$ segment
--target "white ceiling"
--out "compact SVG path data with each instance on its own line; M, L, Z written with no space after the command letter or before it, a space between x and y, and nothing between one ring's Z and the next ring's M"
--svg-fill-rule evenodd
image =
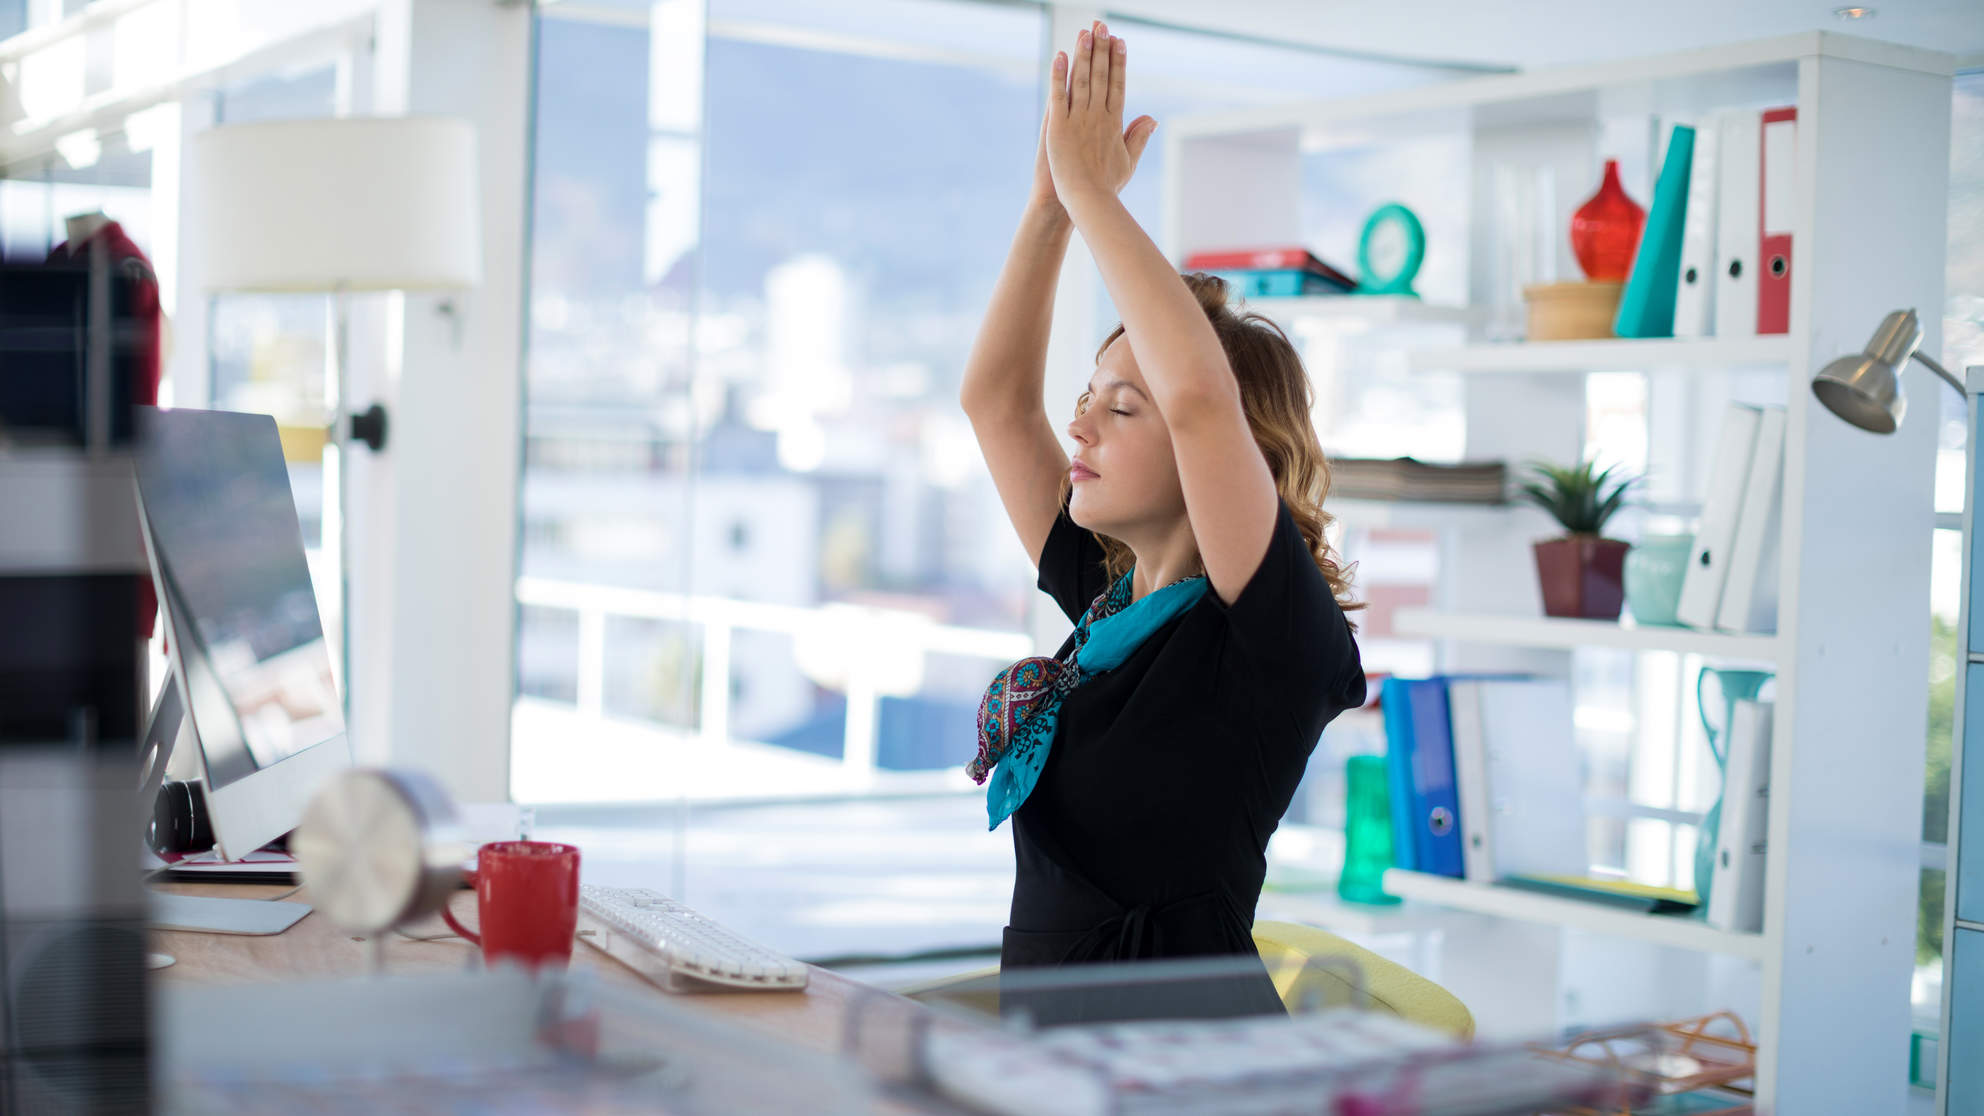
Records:
M1835 31L1953 53L1967 66L1984 65L1984 0L1876 0L1874 17L1848 21L1833 14L1839 3L1808 0L1667 0L1661 4L1620 0L1311 0L1112 0L1099 6L1126 16L1405 59L1531 68L1649 55L1816 30Z

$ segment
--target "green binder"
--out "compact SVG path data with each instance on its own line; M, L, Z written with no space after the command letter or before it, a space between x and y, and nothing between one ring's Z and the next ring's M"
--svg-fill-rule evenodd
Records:
M1622 295L1614 326L1615 335L1624 338L1672 337L1686 201L1688 194L1695 130L1688 125L1675 125L1632 267Z

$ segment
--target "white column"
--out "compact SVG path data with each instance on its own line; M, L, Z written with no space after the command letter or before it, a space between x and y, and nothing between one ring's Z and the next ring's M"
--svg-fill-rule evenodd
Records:
M1915 306L1925 325L1924 352L1938 353L1944 276L1951 80L1947 76L1815 55L1800 61L1792 299L1780 632L1784 650L1771 759L1771 810L1766 885L1763 1045L1758 1070L1760 1112L1897 1112L1905 1108L1927 709L1927 616L1933 517L1932 482L1942 383L1917 367L1902 372L1912 411L1896 433L1882 437L1853 428L1818 405L1807 386L1813 370L1837 356L1857 351L1886 311Z
M382 400L391 414L387 449L353 462L353 739L361 759L425 768L462 801L507 800L515 622L513 590L517 524L532 38L530 7L477 0L384 0L380 7L373 88L378 114L445 114L473 120L479 144L484 276L481 287L458 296L408 295L389 308L387 367L370 382L352 384L353 400Z

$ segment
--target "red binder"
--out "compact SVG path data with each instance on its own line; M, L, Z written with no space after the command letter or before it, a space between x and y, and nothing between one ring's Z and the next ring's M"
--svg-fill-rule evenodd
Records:
M1793 216L1796 167L1796 108L1786 107L1762 113L1759 175L1758 334L1786 334L1789 330Z
M1300 247L1282 247L1215 251L1202 251L1191 254L1185 261L1187 268L1195 270L1291 269L1306 269L1316 259L1307 249Z

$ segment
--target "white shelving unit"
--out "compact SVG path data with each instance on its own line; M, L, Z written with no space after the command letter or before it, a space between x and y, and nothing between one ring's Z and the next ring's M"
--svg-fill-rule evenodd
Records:
M1299 319L1343 320L1378 326L1403 323L1471 326L1479 323L1481 315L1472 308L1429 303L1417 298L1392 295L1313 295L1298 297L1270 298L1250 298L1243 300L1243 309L1259 312L1282 324Z
M1413 371L1443 371L1465 373L1567 373L1579 375L1609 371L1717 370L1746 367L1783 366L1793 349L1787 335L1693 340L1663 339L1624 339L1471 344L1463 346L1413 349L1406 356Z
M1638 651L1667 651L1764 664L1775 663L1780 645L1775 635L1732 634L1673 627L1637 626L1630 623L1527 615L1450 613L1424 609L1401 609L1395 617L1394 628L1399 634L1483 644L1570 650L1586 647L1607 647Z
M1470 524L1488 525L1504 522L1512 515L1526 512L1526 506L1512 503L1492 504L1453 502L1343 498L1332 498L1327 501L1327 510L1345 523L1360 527L1402 527L1418 529L1437 529ZM1543 513L1533 512L1539 519Z
M1476 884L1437 875L1394 869L1384 874L1385 889L1403 899L1507 918L1568 927L1641 940L1672 948L1732 956L1755 961L1763 959L1765 940L1762 935L1719 930L1691 918L1649 914L1509 887Z
M1603 1010L1696 1013L1748 1002L1759 1043L1758 1110L1782 1112L1894 1112L1905 1106L1928 668L1926 631L1936 423L1911 423L1887 438L1856 431L1815 404L1806 385L1818 365L1857 348L1888 309L1942 305L1952 58L1837 34L1814 33L1673 55L1471 80L1316 104L1265 107L1167 122L1163 243L1174 258L1209 249L1303 242L1304 163L1320 152L1440 141L1427 150L1456 151L1470 212L1464 240L1431 243L1429 252L1466 254L1466 307L1362 307L1380 323L1411 324L1414 313L1475 335L1469 310L1507 304L1496 277L1498 175L1546 182L1564 220L1599 181L1603 158L1640 144L1638 164L1657 168L1656 137L1715 108L1797 106L1790 333L1778 337L1451 345L1398 352L1409 371L1461 373L1467 459L1576 461L1584 453L1587 373L1684 371L1646 377L1650 421L1686 445L1663 465L1680 478L1661 499L1689 504L1703 495L1699 472L1727 399L1782 403L1788 413L1778 634L1768 638L1542 620L1529 544L1543 534L1533 514L1416 509L1385 512L1446 524L1436 609L1400 613L1398 630L1440 639L1442 668L1568 670L1574 648L1686 652L1773 664L1777 690L1763 932L1750 936L1548 896L1398 873L1394 889L1419 901L1496 916L1490 924L1550 936L1554 927L1584 930L1494 961L1498 997L1534 997L1528 1017L1577 1023L1567 987L1614 994ZM1404 175L1391 198L1428 213L1455 195ZM1351 299L1319 311L1306 299L1283 313L1351 313ZM1920 399L1940 391L1926 373L1910 372ZM1595 961L1584 949L1593 941L1627 951ZM1940 344L1934 313L1925 314L1926 351ZM1566 244L1560 246L1557 274L1577 275Z

